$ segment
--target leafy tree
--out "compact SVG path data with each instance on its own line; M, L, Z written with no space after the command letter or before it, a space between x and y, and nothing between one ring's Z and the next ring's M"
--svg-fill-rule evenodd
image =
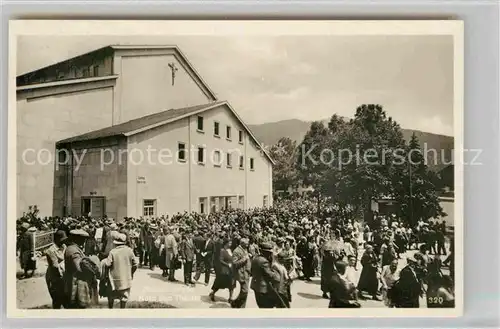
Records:
M400 215L405 220L411 224L415 224L420 219L426 220L430 218L437 218L446 215L439 203L440 181L439 175L429 169L426 163L417 137L413 134L410 141L406 147L405 162L399 168L393 178L393 198L398 202Z
M275 163L273 167L273 186L274 190L280 190L287 191L289 187L293 186L298 184L298 178L295 164L296 162L296 155L297 143L289 138L287 137L283 137L274 145L270 147L269 152Z
M380 105L369 104L358 106L355 116L349 123L340 140L340 145L342 152L338 189L339 197L353 206L354 212L366 220L370 221L373 215L371 211L371 201L379 199L390 194L392 188L391 179L398 149L404 147L404 139L398 124L388 117Z

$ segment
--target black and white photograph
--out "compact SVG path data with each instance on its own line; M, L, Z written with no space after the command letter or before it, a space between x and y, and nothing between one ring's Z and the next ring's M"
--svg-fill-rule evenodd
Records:
M130 21L49 22L46 29L35 22L21 21L11 31L11 60L9 140L8 305L17 312L79 317L128 315L159 311L158 316L240 316L357 315L404 316L461 315L463 300L463 230L462 126L463 26L459 21L340 22ZM481 158L478 150L468 159Z

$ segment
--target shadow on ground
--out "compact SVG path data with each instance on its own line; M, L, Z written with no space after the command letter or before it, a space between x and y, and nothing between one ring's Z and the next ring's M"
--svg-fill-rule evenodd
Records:
M303 298L316 300L323 299L322 296L308 293L299 292L296 294Z
M128 301L126 308L131 309L145 309L166 308L178 308L170 304L158 302L136 301L130 301L129 303ZM107 301L103 301L96 305L89 308L98 309L108 308L108 306ZM45 305L41 306L32 308L30 309L52 309L52 305ZM115 308L119 308L117 304L115 304Z
M200 300L205 303L214 304L221 303L227 303L227 299L223 298L224 297L215 296L214 299L216 301L212 301L208 295L203 295L205 296L200 296Z
M168 278L161 275L163 274L159 273L151 272L146 274L152 278L157 279L162 281L171 283L175 284L179 284L184 285L184 283L180 281L168 281Z

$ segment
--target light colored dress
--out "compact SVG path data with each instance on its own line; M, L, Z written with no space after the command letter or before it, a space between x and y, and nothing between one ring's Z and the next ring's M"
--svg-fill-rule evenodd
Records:
M392 306L392 303L389 297L387 292L392 288L394 284L399 278L400 274L400 270L398 269L393 273L390 268L390 265L387 265L382 268L381 278L384 284L382 291L384 304L388 307Z

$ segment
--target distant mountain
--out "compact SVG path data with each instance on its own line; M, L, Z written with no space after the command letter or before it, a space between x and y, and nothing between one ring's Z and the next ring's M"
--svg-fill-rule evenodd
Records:
M303 121L296 119L290 119L276 122L253 125L249 125L249 127L258 140L266 146L274 145L281 137L287 137L300 143L309 129L312 122ZM454 138L450 136L441 135L414 130L406 129L402 129L403 136L406 141L410 140L414 132L419 141L422 148L426 145L428 150L436 150L437 154L436 161L429 160L429 166L439 171L447 165L442 162L449 162L454 148ZM325 120L324 123L327 124L329 120ZM434 156L430 151L428 155Z

